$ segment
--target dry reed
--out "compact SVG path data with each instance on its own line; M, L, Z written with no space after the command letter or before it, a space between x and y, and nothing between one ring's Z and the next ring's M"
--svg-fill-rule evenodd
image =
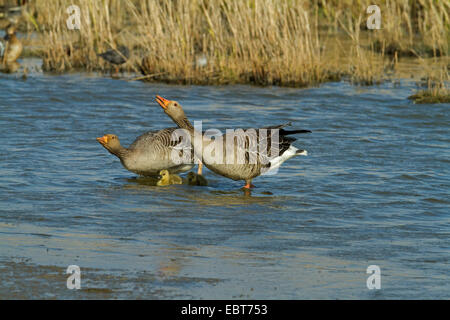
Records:
M449 19L450 1L417 0L381 1L382 30L367 30L365 24L367 17L366 9L371 1L299 0L157 0L57 0L51 1L35 0L33 14L42 36L44 70L61 72L76 69L108 71L111 67L95 54L120 44L128 46L132 52L132 57L122 70L142 72L144 80L206 84L239 83L251 83L264 85L307 86L338 79L343 75L349 77L353 83L376 84L383 80L387 71L405 55L417 57L440 57L448 62ZM81 30L68 30L66 23L68 16L66 9L73 3L81 8ZM341 54L333 49L332 41ZM350 45L346 45L345 38L350 39Z

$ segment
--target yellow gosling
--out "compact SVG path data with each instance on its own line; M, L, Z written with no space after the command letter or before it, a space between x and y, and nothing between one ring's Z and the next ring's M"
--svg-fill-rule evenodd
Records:
M182 184L182 178L175 174L170 174L168 170L163 170L161 171L160 172L160 178L158 182L157 181L157 186L165 186L175 184Z

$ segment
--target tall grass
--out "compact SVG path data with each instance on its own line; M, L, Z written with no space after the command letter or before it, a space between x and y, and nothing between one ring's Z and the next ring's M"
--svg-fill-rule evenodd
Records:
M413 100L417 103L450 103L450 88L449 84L450 76L450 60L439 60L431 65L422 59L421 60L422 68L426 69L426 76L420 79L418 86L424 88L409 97L409 99Z
M449 22L450 2L434 0L381 0L382 30L366 30L366 7L371 4L369 0L352 1L322 0L121 0L35 0L34 5L36 20L42 34L44 69L59 72L75 69L108 71L111 66L97 57L96 53L121 44L127 45L132 51L132 58L122 69L143 72L142 79L186 83L252 83L265 85L306 86L336 79L346 74L354 83L371 84L382 81L386 68L395 55L395 61L405 55L416 57L428 56L448 58ZM68 30L66 26L66 8L73 4L81 8L81 30ZM344 40L350 38L350 46ZM336 46L342 54L335 51Z
M189 82L249 82L261 84L304 85L323 82L329 76L322 58L317 23L314 16L304 7L302 1L217 1L212 3L196 0L175 2L169 1L142 3L140 10L134 10L135 17L144 23L140 25L140 33L147 35L141 38L145 53L143 68L146 74L164 74L163 78L182 79ZM198 62L199 55L208 62L202 67Z
M386 51L393 54L396 50L399 54L405 54L414 55L415 53L431 55L435 54L439 55L443 54L448 55L448 48L450 20L450 1L442 0L383 0L375 2L380 6L382 21L382 32L372 32L375 41L383 46ZM361 0L357 1L347 0L322 0L320 3L321 11L328 22L328 24L333 26L338 30L341 22L346 22L350 19L357 20L360 15L365 13L365 8L375 3L371 0ZM360 26L363 27L365 19Z
M97 53L101 52L116 46L126 34L126 16L123 9L123 1L115 0L109 1L73 0L59 0L50 2L37 1L35 10L40 13L38 21L43 34L44 44L44 62L43 66L45 70L60 72L73 69L104 70L109 67L107 63L97 57ZM70 30L65 23L69 16L65 9L74 4L81 8L81 30Z

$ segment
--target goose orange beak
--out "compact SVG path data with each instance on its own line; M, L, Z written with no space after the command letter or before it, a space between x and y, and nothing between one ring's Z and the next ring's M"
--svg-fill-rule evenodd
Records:
M156 100L163 109L167 109L168 104L171 102L171 101L164 98L158 95L156 95Z
M106 136L102 136L104 137L99 137L95 139L101 144L104 145L108 143L108 137Z

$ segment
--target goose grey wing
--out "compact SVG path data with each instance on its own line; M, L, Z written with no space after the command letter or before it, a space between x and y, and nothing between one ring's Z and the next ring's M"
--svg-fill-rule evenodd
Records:
M182 129L172 127L174 128L167 128L156 131L149 131L138 137L129 147L130 150L136 150L141 153L151 153L153 158L157 158L168 159L176 151L182 163L192 163L194 154L190 142L188 133L183 134Z
M245 160L245 163L255 163L255 158L263 165L269 163L271 159L284 153L296 139L296 138L288 136L290 135L302 133L310 133L310 130L286 130L284 127L291 126L291 122L282 124L264 127L258 129L250 128L235 131L235 152L241 152Z
M133 143L129 147L129 149L140 149L145 148L151 146L159 145L160 147L164 147L168 148L176 146L178 142L176 141L172 141L172 135L176 128L167 128L160 130L155 130L149 131L137 137Z

